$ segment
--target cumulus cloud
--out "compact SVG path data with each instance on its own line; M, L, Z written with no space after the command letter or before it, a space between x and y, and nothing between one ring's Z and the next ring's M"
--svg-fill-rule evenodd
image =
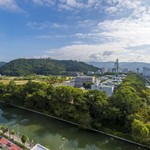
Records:
M133 10L139 7L140 5L141 7L141 2L143 1L139 0L135 0L137 1L133 0L106 0L105 3L106 1L106 5L105 10L106 12L111 14L112 13L116 13L114 12L118 13L122 13L127 11L128 10Z
M0 0L0 9L8 10L16 12L24 12L17 4L15 0Z
M149 42L150 36L150 15L145 12L144 12L142 17L141 17L137 19L129 18L125 18L117 20L105 20L104 22L100 22L96 28L95 30L99 33L101 33L101 37L102 36L109 40L111 37L111 39L119 44L122 44L122 46L124 45L125 47L130 46L135 46L147 44L150 44L150 40Z
M113 60L116 56L116 55L121 54L123 54L127 51L123 49L122 48L122 52L120 52L121 47L118 46L113 44L107 45L109 44L103 44L99 45L95 44L96 45L84 44L74 45L66 46L61 48L55 49L51 49L46 52L51 55L53 57L57 59L74 59L78 60L79 59L83 61L90 60L104 60L102 61L111 60L109 59ZM105 58L103 57L106 56ZM95 55L95 59L94 57Z

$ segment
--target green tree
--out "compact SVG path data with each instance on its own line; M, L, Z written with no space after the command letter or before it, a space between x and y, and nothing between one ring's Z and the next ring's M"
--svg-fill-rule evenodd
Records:
M17 133L13 130L11 130L10 133L13 137L14 139L14 135Z
M17 86L15 82L13 81L15 80L11 80L7 86L7 92L11 93L15 91L16 89L17 91Z
M1 129L3 133L4 133L8 132L8 128L5 126L1 126Z
M89 106L89 111L91 116L93 120L93 124L95 128L96 126L96 128L102 126L100 125L104 123L104 122L106 111L108 107L108 98L105 92L101 92L96 90L92 91L89 91L86 93L87 103L88 108Z
M135 118L132 124L132 135L134 139L138 142L142 142L145 143L149 140L150 136L150 132L148 128L143 122L136 119Z
M84 88L87 89L91 89L91 85L94 83L90 82L84 82L83 85Z
M29 139L27 135L23 134L22 133L21 139L22 143L24 143L25 144L28 140Z

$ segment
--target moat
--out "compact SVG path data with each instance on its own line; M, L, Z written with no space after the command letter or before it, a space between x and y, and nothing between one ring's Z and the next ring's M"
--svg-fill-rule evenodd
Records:
M134 145L105 135L90 131L83 130L73 125L54 119L23 110L15 107L7 106L0 104L0 124L3 124L14 130L18 133L24 133L28 135L35 143L39 143L51 149L52 150L60 150L58 149L67 150L138 150L136 149L141 150L143 149Z

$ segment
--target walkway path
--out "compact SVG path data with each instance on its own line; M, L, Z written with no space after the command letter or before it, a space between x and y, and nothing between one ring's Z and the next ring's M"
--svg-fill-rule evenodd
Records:
M14 139L14 141L15 141L22 144L21 137L20 135L16 135L15 133L15 135L11 135L9 132L9 131L5 133L5 135ZM34 145L34 143L30 141L27 141L24 145L29 149L31 149Z
M22 150L20 147L10 141L3 137L0 138L0 142L2 145L2 147L6 147L11 150Z

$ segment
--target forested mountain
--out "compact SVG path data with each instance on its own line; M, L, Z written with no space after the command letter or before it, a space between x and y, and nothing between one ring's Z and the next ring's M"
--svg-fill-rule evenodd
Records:
M47 58L49 59L26 59L20 58L22 59L18 59L8 62L10 63L7 63L0 68L0 74L5 75L15 76L26 75L34 74L47 75L51 74L52 75L58 75L62 73L62 72L71 71L86 72L90 70L90 71L94 71L98 70L98 68L91 65L89 65L83 62L74 61L72 60L58 60Z
M0 62L0 67L4 65L6 63L4 62Z

